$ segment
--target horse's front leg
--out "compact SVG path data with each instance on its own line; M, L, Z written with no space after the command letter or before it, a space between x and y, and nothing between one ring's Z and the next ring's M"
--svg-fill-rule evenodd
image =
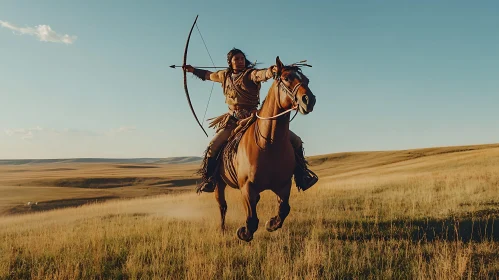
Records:
M258 192L254 190L251 183L247 183L241 190L243 197L243 202L245 206L247 214L246 227L240 227L237 231L237 235L239 239L249 242L253 239L253 234L257 231L259 222L256 209L260 196Z
M225 197L225 189L226 185L222 182L218 182L216 187L215 196L218 202L221 216L221 229L223 233L225 230L225 219L227 211L227 205Z
M279 207L277 216L272 217L268 222L267 220L266 227L267 231L272 232L282 227L283 224L290 211L289 199L290 195L291 187L291 182L288 183L290 184L286 184L282 187L273 191L277 194L278 199Z

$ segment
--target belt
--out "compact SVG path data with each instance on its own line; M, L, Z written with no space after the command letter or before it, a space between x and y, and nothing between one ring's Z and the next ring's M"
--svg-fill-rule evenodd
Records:
M251 108L247 107L249 108L230 109L229 110L229 114L234 118L237 120L240 120L241 118L245 118L251 115L252 110L253 111L257 109L253 107Z

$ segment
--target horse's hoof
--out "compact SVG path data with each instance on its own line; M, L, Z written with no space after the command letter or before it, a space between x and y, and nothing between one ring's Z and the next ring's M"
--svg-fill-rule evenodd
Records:
M252 234L248 231L246 227L241 227L237 230L237 234L238 238L244 241L248 242L252 240L253 238L253 234Z
M281 222L280 224L280 219L277 217L273 217L268 221L266 223L266 227L267 231L271 232L275 231L280 228L281 228L282 224Z

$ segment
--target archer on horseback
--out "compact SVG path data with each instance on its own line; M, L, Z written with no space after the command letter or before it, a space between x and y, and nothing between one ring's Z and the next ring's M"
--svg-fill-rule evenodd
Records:
M182 66L184 70L192 73L203 81L208 80L221 83L225 97L225 102L229 108L228 112L216 118L211 122L210 127L215 127L217 133L210 142L205 153L205 158L201 169L202 177L202 181L199 190L203 192L213 192L216 186L214 182L215 172L219 153L233 131L237 126L237 122L249 117L257 111L257 108L260 103L260 93L261 83L271 79L276 71L276 66L272 66L267 69L255 69L242 51L234 48L227 55L228 68L216 72L212 72L202 69L197 69L189 65ZM315 184L318 180L317 175L308 169L303 150L303 143L300 137L290 130L290 140L295 153L296 165L294 171L295 183L300 190L306 190Z

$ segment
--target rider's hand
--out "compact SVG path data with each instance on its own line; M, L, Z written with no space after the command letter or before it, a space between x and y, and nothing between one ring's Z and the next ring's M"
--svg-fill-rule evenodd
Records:
M194 67L193 67L190 65L184 65L186 66L182 66L182 69L186 71L191 73L194 72Z
M277 66L275 65L273 65L269 67L269 70L273 73L277 73L278 69L277 71Z

